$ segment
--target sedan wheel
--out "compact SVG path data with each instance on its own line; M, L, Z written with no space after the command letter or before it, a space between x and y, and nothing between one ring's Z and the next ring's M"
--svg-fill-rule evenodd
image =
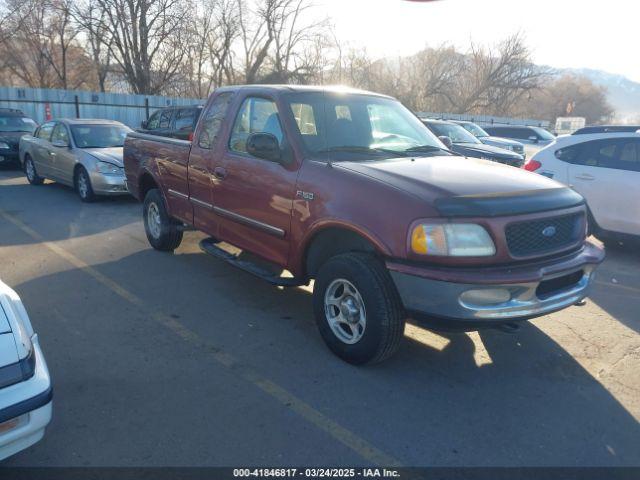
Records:
M24 168L26 177L30 184L35 185L40 185L44 182L43 178L38 176L35 166L31 157L27 155L25 161Z
M84 168L80 168L80 169L76 175L76 189L81 201L89 203L94 201L95 197L89 176L87 172Z

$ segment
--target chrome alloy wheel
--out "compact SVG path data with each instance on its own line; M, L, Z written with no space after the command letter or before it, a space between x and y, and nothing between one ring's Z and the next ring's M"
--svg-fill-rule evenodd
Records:
M81 198L87 198L89 191L89 185L88 183L89 181L86 174L84 172L80 172L78 176L78 192Z
M366 326L366 313L364 303L360 294L353 284L344 279L336 279L329 286L326 291L324 299L325 316L335 336L344 343L352 345L358 342L364 334Z
M33 164L33 162L29 157L26 162L25 168L26 172L26 175L29 181L32 182L35 180L36 173L35 172L35 168Z
M161 236L161 220L159 208L155 202L151 202L148 207L147 214L147 224L149 231L152 236L157 239Z

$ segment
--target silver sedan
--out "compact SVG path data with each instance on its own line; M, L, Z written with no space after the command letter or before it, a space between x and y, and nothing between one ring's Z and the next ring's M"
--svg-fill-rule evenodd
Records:
M41 125L32 136L23 136L20 141L19 149L20 159L29 183L36 185L41 184L48 179L74 187L83 202L90 202L100 195L117 195L128 194L126 184L122 160L124 139L131 129L117 121L78 119L60 119L47 122Z

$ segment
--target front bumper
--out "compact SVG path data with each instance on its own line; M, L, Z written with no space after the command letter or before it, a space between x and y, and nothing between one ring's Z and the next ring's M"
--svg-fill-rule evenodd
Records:
M95 194L100 195L121 195L128 194L128 191L126 183L126 177L124 175L105 175L98 172L91 172L91 183Z
M423 268L390 262L386 262L406 311L416 319L446 319L454 323L481 325L491 325L532 318L560 310L575 304L587 296L598 264L604 260L604 250L588 242L582 250L564 258L537 264L517 266L467 269L439 268Z
M36 335L33 335L32 341L35 357L35 373L30 379L4 388L0 390L0 461L34 444L43 437L45 430L51 419L52 405L52 390L49 372Z
M0 164L19 164L19 154L17 151L13 151L4 149L0 149Z

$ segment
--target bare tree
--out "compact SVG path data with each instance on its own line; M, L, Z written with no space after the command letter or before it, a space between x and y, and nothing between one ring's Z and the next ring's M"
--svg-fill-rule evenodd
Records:
M78 2L73 5L72 14L81 31L85 38L86 44L86 49L91 58L96 75L99 89L102 93L106 91L106 82L111 66L112 59L111 50L113 43L113 38L105 29L107 12L100 8L95 0L89 0L86 2Z
M106 43L113 58L135 93L146 94L158 94L179 77L187 51L184 44L188 14L183 0L94 0L97 6L104 15L96 18L102 19L97 24L100 32L110 37L110 43Z

